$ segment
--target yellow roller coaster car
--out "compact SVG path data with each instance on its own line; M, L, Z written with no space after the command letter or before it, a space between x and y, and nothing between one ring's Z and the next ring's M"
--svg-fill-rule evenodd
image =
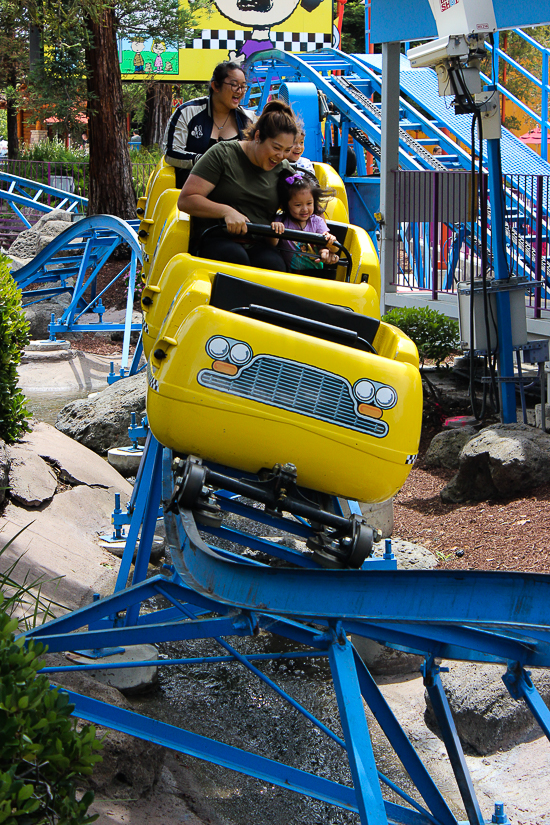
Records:
M350 254L347 267L339 266L334 280L255 269L189 255L190 219L178 210L172 170L160 164L150 181L146 199L141 201L143 220L140 230L146 256L147 280L142 297L148 382L147 410L150 427L157 440L177 451L253 474L286 462L296 466L298 485L321 492L371 502L388 500L403 485L417 454L421 424L422 394L416 346L400 330L379 320L380 273L378 259L367 232L343 222L328 221L331 230ZM338 177L340 198L331 206L342 218L347 212L344 187ZM334 185L335 170L318 164L316 171L326 184Z

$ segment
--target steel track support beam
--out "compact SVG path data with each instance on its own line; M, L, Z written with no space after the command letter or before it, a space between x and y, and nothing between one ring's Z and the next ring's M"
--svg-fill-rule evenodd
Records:
M136 560L136 567L133 578L135 583L145 578L142 569L147 570L148 558L142 561L146 555L150 554L151 544L159 508L161 489L161 468L162 448L149 430L141 462L139 477L136 483L137 491L133 503L132 517L115 587L115 593L126 587L141 524L148 526L142 532Z
M487 139L487 161L489 176L489 195L491 210L491 227L493 238L493 264L496 281L503 281L511 277L507 260L504 203L502 191L502 171L500 157L500 139L495 139ZM510 294L508 290L499 290L496 295L498 338L498 368L499 378L508 378L514 376L512 325ZM517 423L515 382L500 381L501 419L502 423Z
M139 715L69 691L63 691L68 694L70 702L76 705L74 714L96 724L100 724L161 745L172 749L257 778L263 781L325 801L356 812L355 795L353 789L272 760L176 727L168 724Z
M432 705L459 789L470 825L484 825L485 821L478 802L448 701L440 679L440 669L435 663L431 656L421 667L424 678L424 684L428 692Z
M358 808L362 825L387 825L387 818L364 709L355 665L353 648L346 636L341 624L337 622L334 626L334 640L329 649L329 657L339 711Z
M508 670L502 677L503 681L512 697L517 700L523 698L548 739L550 739L550 711L534 685L530 677L530 672L525 670L518 662L515 662L508 666Z
M364 699L368 705L388 740L434 817L443 825L457 825L456 819L404 731L359 655L354 649L354 658L361 690Z

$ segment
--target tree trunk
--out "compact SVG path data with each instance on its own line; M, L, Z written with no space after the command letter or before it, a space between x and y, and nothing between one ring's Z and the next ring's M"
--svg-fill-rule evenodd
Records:
M18 158L19 154L19 144L17 122L17 108L13 99L8 96L6 105L7 111L7 131L8 157L12 159ZM16 89L17 77L15 68L13 65L9 68L8 75L8 84Z
M146 99L142 133L142 144L145 146L150 146L161 143L168 120L171 114L172 92L172 84L164 82L154 82L148 85Z
M113 7L102 11L98 21L87 18L87 25L93 37L93 46L86 50L88 99L89 174L88 215L101 213L114 215L126 219L136 217L136 198L133 186L127 134L122 96L122 84L117 52L115 23Z

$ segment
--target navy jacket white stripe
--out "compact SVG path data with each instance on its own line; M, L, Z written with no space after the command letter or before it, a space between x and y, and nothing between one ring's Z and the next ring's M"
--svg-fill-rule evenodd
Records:
M190 170L195 162L208 148L214 123L211 106L211 98L206 96L181 104L173 113L166 127L162 147L165 154L167 163L173 166ZM235 111L239 139L243 138L244 132L249 124L255 120L254 113L239 106Z

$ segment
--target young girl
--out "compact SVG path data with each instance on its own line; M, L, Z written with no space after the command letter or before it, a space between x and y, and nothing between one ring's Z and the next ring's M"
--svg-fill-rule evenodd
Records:
M321 216L326 208L326 202L332 195L331 190L323 190L316 179L305 173L299 171L289 175L287 171L281 173L278 184L278 192L284 220L272 222L272 229L278 234L282 234L285 228L323 234L327 243L327 247L313 249L309 244L285 240L278 241L289 271L298 274L307 274L306 269L321 269L326 265L331 265L339 261L339 255L328 247L337 240L329 231L325 221Z
M305 131L299 126L299 131L294 144L290 152L288 159L291 164L295 165L297 170L300 171L304 170L315 177L315 173L313 163L308 159L303 157L305 137Z

